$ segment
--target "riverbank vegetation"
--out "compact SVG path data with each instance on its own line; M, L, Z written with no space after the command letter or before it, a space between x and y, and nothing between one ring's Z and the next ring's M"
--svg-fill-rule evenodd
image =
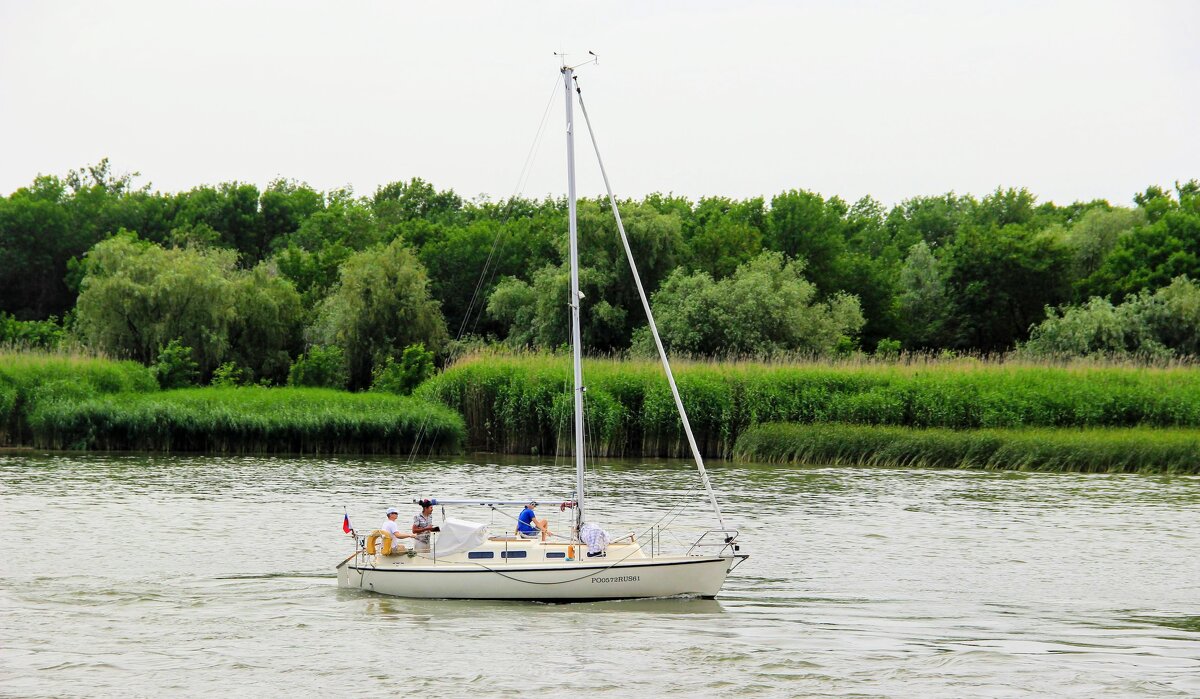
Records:
M675 374L703 454L728 459L740 434L750 426L765 422L848 423L861 425L950 428L958 430L1023 427L1200 427L1200 375L1189 364L1156 368L1109 362L1081 362L1072 365L915 357L902 361L847 360L843 361L747 362L678 361ZM418 395L445 403L465 416L471 448L514 453L570 453L570 357L538 354L485 354L465 358L419 388ZM585 364L589 449L600 456L685 456L687 446L661 366L651 360L588 360Z
M733 458L743 462L819 465L948 468L969 468L1051 472L1200 474L1200 429L1160 429L1138 428L1104 429L1047 429L1043 428L956 430L829 424L811 425L770 423L751 427L738 438Z
M137 363L82 355L0 351L0 443L55 449L194 451L230 453L347 453L422 454L453 452L461 449L465 433L462 417L446 407L387 392L353 393L329 389L244 387L212 387L162 391L154 371Z
M0 345L22 349L0 355L0 443L82 448L311 452L472 448L519 453L569 452L570 394L567 384L567 208L564 199L468 200L418 179L384 185L367 197L345 190L321 192L295 181L201 185L184 192L157 192L104 162L59 176L44 175L0 200ZM892 206L799 190L740 200L652 195L618 204L668 351L693 358L679 364L679 381L704 454L728 459L745 430L766 422L957 430L1200 427L1200 388L1191 368L1200 346L1200 181L1136 192L1127 206L1099 200L1056 205L1020 188L999 188L986 195L916 196ZM601 456L680 456L686 448L668 389L650 356L653 348L607 203L586 196L578 202L584 346L611 359L588 360L589 448Z
M1200 431L1200 375L1191 364L1170 363L1157 367L1111 360L1062 363L906 356L889 359L800 360L764 362L679 361L675 371L701 450L707 457L785 463L1000 468L1040 470L1197 472ZM407 396L387 391L355 392L321 388L236 386L160 390L163 370L83 354L0 352L0 407L5 443L53 449L192 451L219 453L380 453L422 455L470 450L568 456L573 448L569 355L481 352L464 357ZM607 358L585 361L588 448L591 455L619 457L687 456L687 446L669 389L656 361ZM390 364L382 373L401 383L431 372L428 353L413 349L404 364Z
M277 453L304 454L433 454L459 451L464 431L461 418L453 411L412 398L378 393L353 393L324 389L242 387L225 389L203 388L148 393L103 395L90 398L39 402L28 417L35 445L43 448L136 451L188 451L248 454Z
M173 341L191 353L200 385L229 363L245 383L282 385L301 354L314 348L339 348L350 390L367 389L379 364L399 361L405 348L421 343L443 366L467 343L554 351L567 341L566 205L562 199L468 200L418 179L387 184L366 197L342 190L322 192L286 179L260 187L235 181L173 193L153 191L102 162L61 176L44 175L0 200L0 341L47 347L65 341L149 365ZM1162 358L1193 355L1200 317L1200 181L1136 192L1127 206L1099 200L1056 205L1020 188L1000 188L982 197L953 194L914 197L887 208L868 196L855 202L797 189L743 200L652 195L618 203L668 350L699 356L760 357L804 352L828 357L918 351L991 354L1017 350L1034 357L1094 355ZM584 197L578 204L585 346L593 352L645 354L649 344L630 274L606 202Z
M59 352L0 349L0 445L10 444L27 445L34 443L28 421L28 413L39 403L102 395L142 393L159 389L150 369L136 362L110 360L80 352Z

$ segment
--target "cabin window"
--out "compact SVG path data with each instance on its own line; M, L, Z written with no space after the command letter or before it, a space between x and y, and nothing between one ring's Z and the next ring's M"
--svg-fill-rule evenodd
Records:
M545 556L547 559L558 558L566 558L566 552L547 552Z
M527 551L521 550L515 550L511 551L501 551L501 558L525 558L527 555Z
M494 551L472 551L468 553L468 559L490 559L494 557Z

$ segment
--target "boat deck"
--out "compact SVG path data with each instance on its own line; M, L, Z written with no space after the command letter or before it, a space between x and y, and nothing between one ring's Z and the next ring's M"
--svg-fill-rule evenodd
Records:
M405 551L385 556L360 553L358 564L379 567L422 566L449 564L484 564L488 566L505 565L597 563L615 560L646 559L650 558L638 543L628 536L608 545L606 556L588 557L584 546L562 542L503 536L494 536L472 549L443 556L437 554L436 549L409 548Z

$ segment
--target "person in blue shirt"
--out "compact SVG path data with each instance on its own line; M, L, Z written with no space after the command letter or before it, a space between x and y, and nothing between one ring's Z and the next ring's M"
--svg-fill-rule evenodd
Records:
M545 542L551 533L548 527L547 519L543 518L536 518L534 510L538 504L536 501L532 501L527 504L518 517L518 524L516 533L520 536L526 538L533 538L540 535L541 541Z

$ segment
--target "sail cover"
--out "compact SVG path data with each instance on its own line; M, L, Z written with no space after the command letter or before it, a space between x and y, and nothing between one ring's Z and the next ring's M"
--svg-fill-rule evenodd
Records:
M440 523L440 532L437 539L436 549L437 555L448 555L476 547L483 544L487 538L486 524L480 524L451 518L447 518Z

